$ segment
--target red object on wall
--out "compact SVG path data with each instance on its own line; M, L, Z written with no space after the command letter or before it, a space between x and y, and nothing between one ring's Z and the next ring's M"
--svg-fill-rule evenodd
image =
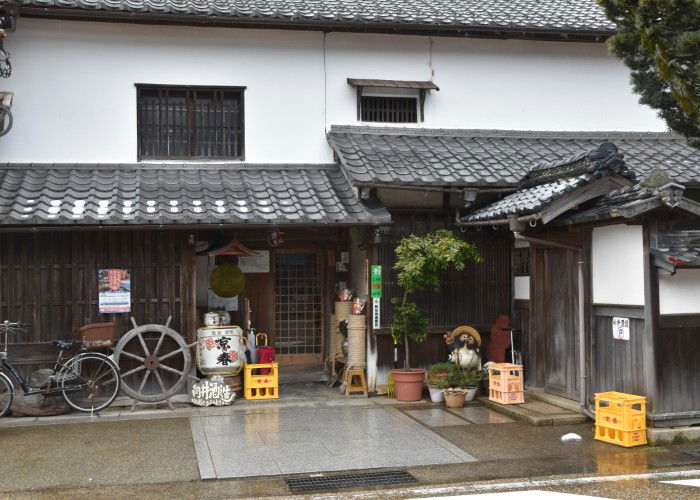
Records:
M500 315L492 327L490 333L489 343L486 347L486 356L489 361L493 361L497 363L503 363L506 361L505 356L505 351L510 345L510 331L504 331L504 329L510 328L510 318L506 315Z

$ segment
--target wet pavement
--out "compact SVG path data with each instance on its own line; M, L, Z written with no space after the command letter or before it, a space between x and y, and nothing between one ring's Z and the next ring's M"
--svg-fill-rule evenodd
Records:
M141 498L241 498L291 495L285 478L351 473L355 470L401 470L410 473L422 488L468 482L505 481L534 477L557 478L567 475L611 476L680 469L700 469L699 444L671 447L642 447L626 449L593 440L592 423L534 427L492 411L475 401L462 409L448 409L428 402L400 403L380 397L364 398L325 397L326 388L313 386L314 398L297 397L265 402L236 401L231 407L217 408L141 409L133 413L120 410L92 422L76 416L64 417L61 425L26 423L19 427L0 422L0 448L4 453L0 468L0 493L13 498L108 498L134 496ZM365 490L337 492L337 498L416 497L405 490L370 489ZM557 491L576 492L577 486L597 497L593 484L557 486ZM561 443L560 436L571 431L582 436L581 442ZM648 498L631 496L638 486L629 486L625 493L610 498ZM690 488L686 486L654 483L650 488ZM600 492L609 492L612 484L599 485ZM686 490L680 489L679 498L683 498Z

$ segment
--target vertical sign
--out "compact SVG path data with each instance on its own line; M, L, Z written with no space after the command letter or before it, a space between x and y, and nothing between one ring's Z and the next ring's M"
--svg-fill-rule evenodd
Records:
M98 272L98 304L100 313L119 313L130 312L130 272L126 269L100 269Z
M380 308L380 301L382 293L382 265L371 265L371 272L370 283L372 302L372 328L375 330L379 329L381 325Z
M619 340L629 340L630 336L629 322L629 318L613 317L612 322L612 328L613 338Z

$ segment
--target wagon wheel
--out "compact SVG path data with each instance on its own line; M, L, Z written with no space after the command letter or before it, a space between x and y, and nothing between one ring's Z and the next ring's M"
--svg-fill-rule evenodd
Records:
M189 374L192 364L190 347L196 343L188 344L180 334L169 327L170 317L165 325L153 324L137 326L133 318L131 318L134 328L126 333L119 341L114 350L114 359L121 371L122 391L135 400L152 403L169 399L179 391L190 377L196 379Z

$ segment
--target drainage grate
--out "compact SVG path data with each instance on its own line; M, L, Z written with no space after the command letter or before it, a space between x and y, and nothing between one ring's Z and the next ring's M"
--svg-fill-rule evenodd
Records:
M695 448L697 449L687 449L682 451L682 453L683 453L696 458L700 458L700 448Z
M292 478L285 480L288 486L292 492L364 487L377 486L386 486L408 484L414 484L418 482L417 479L405 470L400 470L396 471L384 471L364 473L323 476Z

